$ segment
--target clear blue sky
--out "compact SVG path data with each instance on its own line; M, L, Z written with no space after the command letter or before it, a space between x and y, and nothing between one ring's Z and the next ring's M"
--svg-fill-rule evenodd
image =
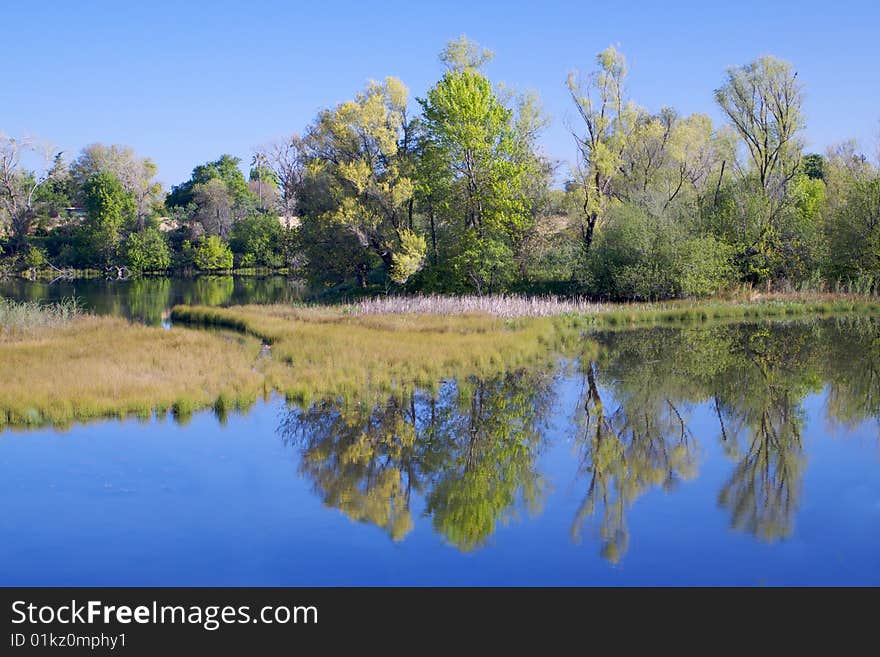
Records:
M443 73L436 55L448 40L463 33L497 52L487 72L492 79L539 92L554 121L541 140L546 154L566 161L575 154L565 123L573 117L564 82L568 70L592 68L595 53L614 42L630 61L630 92L635 100L653 111L669 104L686 113L701 111L720 118L711 98L727 66L744 63L764 53L791 60L806 86L807 142L812 151L852 136L871 149L880 121L880 5L875 0L691 2L521 2L517 0L482 2L201 2L23 2L3 0L3 36L0 63L0 130L14 135L31 134L50 139L73 156L82 146L97 141L130 145L159 164L159 179L168 186L186 179L193 166L227 152L249 160L254 146L287 132L302 131L318 110L348 99L370 79L398 75L418 97Z

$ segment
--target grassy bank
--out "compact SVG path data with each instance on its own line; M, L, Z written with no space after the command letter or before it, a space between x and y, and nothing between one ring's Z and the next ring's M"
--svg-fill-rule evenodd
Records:
M177 306L171 314L176 327L166 331L116 319L84 315L74 306L0 303L0 426L53 424L131 414L147 417L157 410L185 418L195 410L213 406L220 415L275 390L300 403L329 396L363 403L416 386L431 389L448 377L491 376L525 366L549 363L560 353L596 349L584 335L585 330L657 325L683 325L721 321L797 318L851 314L880 316L880 302L866 297L831 295L795 297L788 295L749 300L620 305L519 298L446 299L436 298L367 301L345 306L296 307L284 305L229 307Z
M121 319L81 315L50 325L31 326L26 332L5 332L0 339L0 426L66 425L74 421L130 415L148 417L155 411L171 413L183 420L197 409L212 407L220 414L251 403L264 392L262 376L254 367L260 348L259 340L243 336L179 329L165 330L129 323Z
M590 314L581 315L577 319L577 324L583 326L609 327L705 323L720 320L746 320L820 317L834 315L880 315L880 300L865 297L825 295L778 295L747 301L686 301L650 304L626 304L619 306L610 305Z
M172 310L172 320L176 323L226 328L257 337L271 347L272 359L264 368L269 385L297 402L325 396L363 399L365 395L383 395L415 386L432 387L445 377L497 373L550 357L573 332L564 330L564 322L547 318L525 318L510 320L484 314L447 317L427 314L358 315L337 307L296 308L277 305L222 308L199 306L178 306Z

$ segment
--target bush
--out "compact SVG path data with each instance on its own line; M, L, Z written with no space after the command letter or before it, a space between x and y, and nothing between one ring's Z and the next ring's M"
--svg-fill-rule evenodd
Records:
M23 259L25 267L29 269L40 269L47 265L48 261L46 253L43 249L31 246L25 254Z
M690 297L710 295L719 291L735 278L732 263L733 251L731 247L711 236L697 237L690 235L681 222L662 217L652 217L640 209L630 205L621 205L612 211L605 226L598 233L587 259L582 282L585 291L594 295L620 300L655 300L679 297Z
M163 271L169 269L171 265L171 254L165 237L161 231L155 228L149 228L141 232L131 234L126 243L126 256L128 265L131 270L139 272L148 272Z
M276 217L265 214L258 214L240 220L233 225L230 241L230 246L234 254L239 255L239 265L243 267L259 266L274 267L280 267L283 260L280 253L282 228Z
M205 270L227 270L232 268L233 264L233 255L228 245L224 243L219 236L209 236L201 241L193 253L193 263L198 269Z

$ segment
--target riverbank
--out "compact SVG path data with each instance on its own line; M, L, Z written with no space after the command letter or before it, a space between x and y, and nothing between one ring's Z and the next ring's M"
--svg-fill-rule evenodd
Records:
M880 318L880 300L850 295L776 295L751 300L619 305L522 297L390 298L336 306L316 306L281 304L219 307L178 305L171 312L171 330L132 323L119 318L59 313L55 306L45 306L45 316L58 317L57 321L37 321L42 315L30 307L31 324L9 329L17 311L5 313L7 325L0 333L0 426L61 425L98 418L171 413L182 421L195 411L213 407L219 416L275 392L301 404L329 397L347 402L367 402L415 388L435 389L444 379L489 376L529 366L541 366L562 355L573 358L595 354L597 347L589 337L589 330L646 326L689 326L741 320L771 320L854 315Z
M166 330L144 326L118 318L73 313L54 322L41 318L61 316L53 306L45 306L42 313L31 308L27 315L30 321L0 330L0 426L68 425L74 422L110 417L134 416L147 419L154 413L170 413L183 422L196 410L213 407L219 415L250 405L264 391L264 380L254 366L260 350L260 341L243 335L188 330L181 328Z

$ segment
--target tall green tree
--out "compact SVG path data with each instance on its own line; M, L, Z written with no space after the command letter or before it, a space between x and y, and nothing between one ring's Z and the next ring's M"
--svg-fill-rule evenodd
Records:
M523 131L518 133L515 113L503 103L488 79L473 66L462 64L459 59L452 59L447 72L420 102L423 108L425 137L422 153L429 159L430 167L420 167L420 189L428 207L432 245L445 277L450 277L455 287L484 293L504 289L515 275L514 254L533 222L525 181L536 161L532 156L530 137L524 127L534 127L535 123L526 113L534 107L528 104L524 113Z
M567 80L568 88L584 127L574 134L580 158L577 176L582 196L580 233L584 254L588 253L598 225L614 201L614 190L623 175L621 161L632 137L640 113L627 98L624 85L627 72L626 59L612 45L596 56L597 68L586 75L576 70L570 73Z
M86 258L91 264L102 265L112 264L117 257L121 240L125 232L133 229L137 214L137 206L134 197L125 190L121 182L110 171L101 171L87 180L83 190L83 195L86 212L86 217L83 227L84 249Z

